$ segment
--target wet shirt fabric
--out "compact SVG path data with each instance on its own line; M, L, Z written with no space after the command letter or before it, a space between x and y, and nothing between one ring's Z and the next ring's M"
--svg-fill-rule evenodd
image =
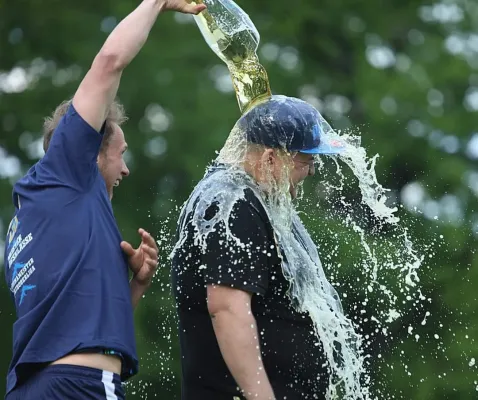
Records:
M235 203L228 224L231 234L238 240L232 239L225 234L225 226L223 222L218 223L214 232L208 235L205 247L195 243L195 229L192 223L192 213L182 215L178 229L178 241L182 234L184 238L173 254L172 280L179 318L179 331L182 365L182 400L190 400L243 398L221 355L208 311L206 285L211 284L225 285L253 293L251 306L258 328L263 362L277 399L297 400L323 399L328 385L328 374L321 344L314 333L313 324L307 314L297 312L292 306L288 293L289 284L283 275L280 257L273 230L263 206L252 190L246 189L243 198ZM205 220L212 219L217 211L217 205L213 202L206 211ZM208 179L218 169L213 168L204 179Z
M104 180L98 170L97 161L102 135L86 123L71 105L53 135L47 153L14 185L13 198L15 213L7 233L5 252L5 277L15 304L17 318L13 328L13 355L7 378L7 393L24 382L41 367L72 352L114 350L124 356L122 380L137 372L137 360L133 320L133 310L130 296L127 261L120 247L121 236L116 223Z

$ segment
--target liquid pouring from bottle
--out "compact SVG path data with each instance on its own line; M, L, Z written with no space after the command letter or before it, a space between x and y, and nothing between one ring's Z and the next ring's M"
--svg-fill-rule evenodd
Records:
M228 66L241 112L243 113L250 109L254 104L270 97L271 93L267 72L261 64L257 55L257 50L260 40L259 33L248 15L231 0L196 0L189 3L196 4L205 3L208 8L194 18L206 42L214 52Z

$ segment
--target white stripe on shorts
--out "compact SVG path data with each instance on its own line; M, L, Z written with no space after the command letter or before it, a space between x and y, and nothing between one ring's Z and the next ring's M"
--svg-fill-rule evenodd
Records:
M102 371L102 381L104 385L106 396L106 400L118 400L118 398L115 394L115 385L113 382L113 373L108 371Z

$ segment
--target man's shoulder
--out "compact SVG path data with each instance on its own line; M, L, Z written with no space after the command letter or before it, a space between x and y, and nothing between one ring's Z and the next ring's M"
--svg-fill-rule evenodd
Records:
M236 169L213 165L207 171L205 175L197 185L195 191L200 192L198 197L205 198L217 198L224 197L237 200L237 204L241 206L253 206L254 208L263 209L262 202L259 193L254 189L255 185L251 179L244 171Z
M222 181L220 185L214 184L210 184L209 177L205 177L196 187L196 194L189 199L193 202L193 208L196 209L199 204L201 209L208 210L208 213L215 213L221 206L231 207L234 213L245 214L243 213L255 214L265 221L268 221L268 216L263 204L257 193L249 186L236 183L228 180ZM246 224L249 221L241 221Z
M268 219L267 214L266 212L262 201L254 191L250 188L246 188L244 191L244 196L243 203L244 203L249 207L253 209L259 214L266 219Z
M15 182L12 193L14 200L18 197L27 197L38 202L42 199L53 201L57 204L62 204L61 198L65 198L71 201L71 197L78 197L79 192L71 183L63 179L56 172L45 166L45 156L44 156L34 164L30 168L24 175ZM96 190L102 190L101 181L96 182Z

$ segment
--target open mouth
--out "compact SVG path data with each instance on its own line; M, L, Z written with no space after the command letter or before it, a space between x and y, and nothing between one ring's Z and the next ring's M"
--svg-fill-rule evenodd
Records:
M118 187L120 185L120 181L121 180L117 179L114 184L114 187Z

